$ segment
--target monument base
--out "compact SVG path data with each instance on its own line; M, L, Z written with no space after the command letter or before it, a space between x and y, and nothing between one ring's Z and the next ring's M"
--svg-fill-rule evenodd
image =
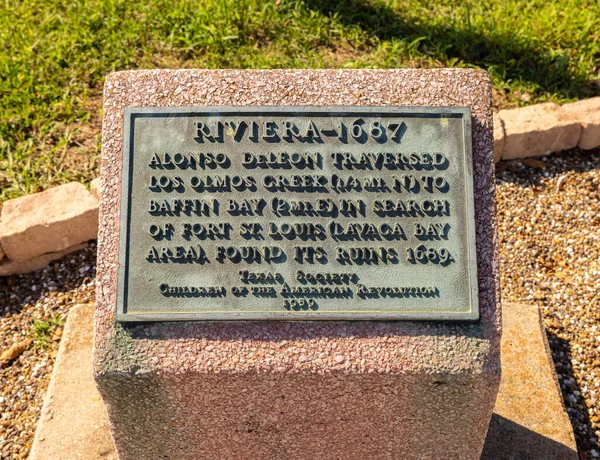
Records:
M489 365L492 359L490 342L472 333L482 326L437 325L410 323L272 323L192 323L126 327L117 324L111 353L96 371L96 381L107 406L115 443L122 459L150 458L285 459L444 458L450 451L460 458L479 458L494 405L500 379L498 369Z
M145 375L141 376L116 376L99 382L105 399L111 401L112 431L122 459L148 458L281 459L328 459L479 458L493 406L498 376L436 376L424 374L402 375L303 375L299 374L277 375Z
M479 458L500 382L500 313L495 231L494 167L492 145L491 83L485 71L466 69L314 71L212 71L202 70L121 72L106 79L103 130L103 192L100 209L94 363L95 378L107 407L113 436L120 458L310 459ZM278 105L353 106L423 106L470 107L472 129L475 233L480 320L476 322L341 321L301 322L266 321L123 324L116 322L118 253L124 108L131 107L200 106L234 106Z
M518 458L578 459L577 450L573 431L564 405L551 358L547 350L545 332L536 307L504 303L503 308L503 369L502 380L491 423L489 427L482 458L492 460ZM105 459L118 459L112 443L106 411L96 391L91 372L93 304L74 307L69 315L58 355L30 454L30 460L61 460L66 458ZM546 410L540 411L542 405Z

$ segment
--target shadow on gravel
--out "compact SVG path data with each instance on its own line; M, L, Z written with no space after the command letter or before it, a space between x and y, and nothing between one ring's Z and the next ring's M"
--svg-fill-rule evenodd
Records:
M571 347L570 342L555 335L552 331L546 330L548 340L557 374L561 376L559 380L560 387L563 398L575 435L578 448L587 452L597 448L597 446L591 445L589 441L590 434L593 430L581 389L576 381L571 363L573 358L571 352ZM579 410L574 409L574 405L581 406Z
M502 182L517 183L523 186L528 187L543 186L542 179L549 179L572 172L577 173L587 172L600 169L600 148L586 151L575 148L571 150L555 153L549 156L536 158L526 158L521 160L503 161L496 164L496 176L497 182ZM590 178L589 186L593 188L597 188Z
M401 11L397 11L384 4L360 0L308 0L304 3L310 8L329 16L335 15L342 24L357 26L381 40L397 39L403 41L408 51L416 46L420 53L437 60L460 59L465 63L486 69L492 68L507 81L523 79L540 86L544 91L555 93L561 97L580 98L600 94L600 87L581 75L574 74L570 71L568 58L554 56L551 48L533 46L523 39L519 40L516 36L497 33L490 29L485 35L469 27L466 17L462 28L458 28L449 21L443 25L410 22L404 18Z
M32 304L54 292L63 297L62 301L66 303L72 301L70 292L78 288L86 277L93 279L95 275L96 253L96 242L91 242L89 247L68 255L52 263L46 268L28 274L0 277L0 317L19 313L27 304Z

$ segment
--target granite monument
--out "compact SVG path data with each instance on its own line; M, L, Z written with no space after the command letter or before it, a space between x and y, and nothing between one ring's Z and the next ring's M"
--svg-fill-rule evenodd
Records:
M94 359L94 376L107 407L114 441L121 458L311 459L480 458L500 379L500 309L496 247L494 173L492 142L491 84L485 71L466 69L408 70L136 71L110 74L105 83L102 170Z

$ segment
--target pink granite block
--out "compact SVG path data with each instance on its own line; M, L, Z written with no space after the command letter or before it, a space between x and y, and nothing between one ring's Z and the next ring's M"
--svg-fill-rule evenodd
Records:
M500 381L500 313L496 229L491 94L491 83L485 71L467 69L408 70L280 70L256 71L163 70L122 72L109 75L105 83L103 138L103 197L100 208L94 359L95 378L108 410L113 437L121 459L157 458L264 459L364 459L443 458L476 459L480 456ZM217 106L248 105L469 106L472 112L477 258L481 320L475 323L407 322L211 322L122 325L115 322L123 113L124 107L181 106Z

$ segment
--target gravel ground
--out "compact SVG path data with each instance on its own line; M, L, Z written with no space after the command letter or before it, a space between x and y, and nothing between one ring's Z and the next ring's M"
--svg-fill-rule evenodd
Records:
M600 271L600 151L586 152L570 151L544 158L498 164L498 195L499 233L503 296L506 301L533 303L541 307L565 402L574 427L582 459L593 459L599 455L600 421L600 320L598 275ZM94 300L95 245L62 259L38 273L0 279L0 352L29 337L34 341L23 354L0 368L0 459L26 458L33 437L36 423L58 346L61 328L60 324L73 304Z
M566 407L575 431L581 458L592 459L599 456L598 440L600 436L600 285L598 277L600 273L600 149L592 152L569 151L541 159L499 164L497 178L500 252L503 300L535 304L541 308Z
M72 305L93 301L95 296L95 243L89 247L52 264L44 270L31 274L4 278L0 277L0 353L15 344L31 338L33 343L19 357L7 363L0 363L0 459L19 459L27 457L34 434L45 391L48 385L62 330L61 326Z

